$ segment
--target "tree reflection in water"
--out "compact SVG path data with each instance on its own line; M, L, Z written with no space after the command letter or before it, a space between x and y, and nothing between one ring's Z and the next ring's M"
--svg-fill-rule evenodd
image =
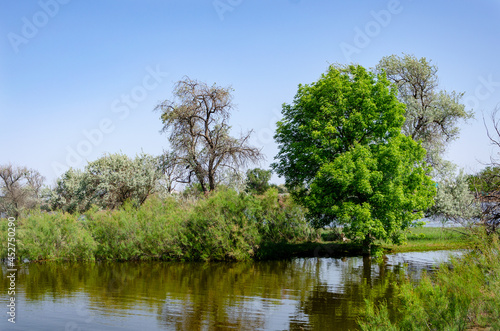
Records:
M48 302L61 303L66 300L80 301L84 308L97 314L96 321L108 320L110 316L117 319L156 318L157 330L195 330L238 329L242 330L279 329L302 330L306 329L325 330L329 329L344 330L357 328L356 319L364 310L366 297L376 301L386 300L393 319L397 311L393 305L396 279L405 276L403 262L407 262L412 273L417 274L423 269L432 269L431 263L412 264L411 256L404 259L385 258L381 263L375 263L370 257L328 258L306 258L283 261L232 263L203 263L143 262L111 263L45 263L24 265L18 273L17 286L27 305ZM8 288L5 266L1 276L3 289Z

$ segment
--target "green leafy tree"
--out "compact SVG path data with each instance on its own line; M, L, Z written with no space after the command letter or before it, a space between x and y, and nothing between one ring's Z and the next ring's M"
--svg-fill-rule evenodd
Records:
M488 166L476 174L469 176L468 181L470 189L475 192L479 196L485 196L489 194L500 190L500 166L496 165Z
M269 181L271 178L272 170L266 170L258 168L248 169L246 175L247 175L246 184L246 191L252 193L263 194L266 190L270 188Z
M284 176L286 185L298 201L308 208L308 215L316 227L332 224L344 226L345 233L352 239L363 240L367 246L376 238L389 239L399 243L404 237L404 229L412 225L413 221L422 217L423 211L432 205L436 187L426 174L429 170L424 158L426 152L417 142L401 133L405 108L396 98L397 91L390 88L390 83L383 74L373 74L362 67L352 66L333 66L316 82L309 85L300 85L293 104L284 104L282 109L283 119L277 123L276 141L279 145L279 153L273 167L280 176Z
M412 55L405 54L401 57L396 55L384 57L376 67L379 72L384 71L388 79L397 86L399 92L398 99L406 105L405 120L402 129L403 133L417 141L421 140L423 147L427 150L426 161L436 169L447 165L448 161L443 160L442 156L448 143L458 138L460 131L458 125L460 121L469 119L473 117L472 111L466 111L461 101L463 94L453 91L449 92L438 88L437 66L432 64L424 58L419 59Z

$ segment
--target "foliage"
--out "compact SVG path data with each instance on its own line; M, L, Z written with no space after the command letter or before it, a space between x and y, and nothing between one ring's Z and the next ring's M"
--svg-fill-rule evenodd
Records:
M245 191L251 193L262 194L269 189L270 185L269 186L269 181L271 178L271 174L272 174L271 170L266 170L257 168L247 170L246 175L246 187Z
M480 196L484 196L490 193L500 190L500 166L492 165L493 166L488 166L474 175L469 176L468 181L470 190L477 193L479 197Z
M126 260L149 259L175 259L182 256L182 247L181 243L182 233L186 219L187 206L182 206L173 196L163 200L153 197L139 208L135 208L131 203L125 203L123 207L113 211L108 210L104 211L90 210L85 215L89 230L98 244L96 252L96 259L103 260Z
M396 85L399 91L398 99L406 105L405 122L401 132L417 141L421 140L423 147L427 150L426 161L436 168L447 163L441 158L448 143L458 138L459 133L458 122L462 120L467 120L473 117L472 111L466 111L461 101L463 94L452 91L438 90L438 79L437 74L438 68L425 58L418 59L412 55L405 54L401 57L396 55L384 57L377 66L377 71L386 73L389 80Z
M277 189L270 189L261 196L257 197L260 205L261 211L258 217L259 221L260 232L263 236L263 240L274 243L281 242L293 243L314 240L318 238L317 231L310 227L307 220L305 209L295 202L290 195L280 195Z
M366 313L360 324L362 330L458 330L475 329L483 327L490 327L495 330L500 328L500 261L497 257L500 253L500 244L497 235L485 236L483 232L476 237L475 249L462 257L452 259L451 266L442 265L435 275L428 275L424 274L418 285L411 283L408 279L402 278L397 289L398 294L396 305L400 311L399 318L394 320L389 319L386 305L375 306L373 302L368 302Z
M333 223L344 226L346 234L352 239L364 240L369 244L374 238L389 239L399 243L404 237L403 230L411 225L412 221L423 216L422 211L432 205L435 188L427 174L428 168L424 161L425 151L418 143L401 133L401 127L404 121L404 105L396 100L396 91L389 88L390 84L383 74L374 75L360 66L332 66L316 83L300 86L292 105L285 104L282 111L284 118L279 122L275 137L280 149L274 168L280 176L285 176L286 185L298 201L306 207L315 226L319 227Z
M256 253L264 243L289 243L314 239L315 232L308 224L305 218L303 209L288 198L279 197L276 190L271 190L258 197L226 189L222 189L200 198L172 196L161 199L155 195L150 197L138 209L130 200L114 210L100 210L96 205L82 214L71 214L63 212L35 213L18 223L18 258L28 258L32 260L58 259L73 260L235 260L246 260L257 257ZM0 235L7 234L6 222L0 222ZM6 247L2 247L0 259L6 256Z
M146 154L139 155L134 160L123 154L110 154L89 163L83 171L69 169L58 181L55 189L49 193L48 199L52 210L61 209L68 212L85 212L93 205L103 208L113 209L122 205L125 201L130 200L136 205L142 204L150 194L154 193L160 175L158 168L158 159Z
M22 219L18 224L16 241L17 245L17 256L31 260L93 260L97 245L81 218L77 215L73 215L66 213L48 213L38 212L30 214L27 218Z
M17 218L23 211L33 209L41 204L41 191L44 180L45 179L38 171L24 167L9 165L0 165L0 219L2 216L9 217L13 217Z
M476 200L474 195L470 190L468 176L466 176L462 170L456 175L450 172L440 180L437 184L437 191L435 199L435 204L431 209L431 213L436 217L442 218L446 221L452 221L464 226L470 226L480 218L481 210Z
M186 169L186 177L182 182L191 183L195 177L204 192L213 191L218 184L220 175L224 170L231 169L237 172L240 167L244 166L249 162L256 162L262 157L259 150L249 145L250 132L238 138L230 137L230 127L227 123L233 106L230 88L225 88L214 85L210 86L204 83L186 78L177 83L174 90L175 101L166 100L156 106L155 110L161 111L161 119L164 125L163 132L169 132L169 141L177 157L177 161Z
M202 260L244 260L252 257L260 241L260 235L253 216L257 207L256 202L251 196L240 195L228 190L220 190L207 199L200 200L187 222L187 238L185 253L189 259Z

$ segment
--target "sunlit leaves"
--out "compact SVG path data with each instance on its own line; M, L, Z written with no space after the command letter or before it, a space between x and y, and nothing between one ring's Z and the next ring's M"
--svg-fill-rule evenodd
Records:
M412 221L423 215L422 211L431 205L435 191L434 185L426 173L428 169L424 161L425 150L416 142L400 133L404 120L405 106L396 99L396 90L392 89L384 74L376 75L359 66L332 66L318 81L309 85L301 85L292 105L283 105L283 118L278 124L276 138L280 149L274 168L278 174L284 176L287 185L297 199L308 208L311 221L316 227L332 224L344 226L345 232L353 239L370 241L376 238L391 239L397 243L404 238L402 230L411 225Z

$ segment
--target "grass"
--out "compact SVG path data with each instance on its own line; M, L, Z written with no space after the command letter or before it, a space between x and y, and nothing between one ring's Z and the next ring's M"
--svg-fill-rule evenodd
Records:
M289 243L285 242L277 243L269 243L261 246L257 256L260 259L278 259L298 257L334 257L357 256L362 255L366 253L361 244L343 240L337 229L333 230L321 230L319 240L312 242L303 242ZM407 237L407 243L400 246L380 241L375 243L375 248L381 248L384 253L394 253L420 251L449 250L470 248L472 244L469 237L464 231L459 228L426 227L422 228L410 228Z
M400 246L383 242L379 242L384 251L393 253L400 252L418 251L441 250L450 250L467 248L471 246L470 238L462 228L425 227L420 228L410 228L407 236L407 240L406 244Z

